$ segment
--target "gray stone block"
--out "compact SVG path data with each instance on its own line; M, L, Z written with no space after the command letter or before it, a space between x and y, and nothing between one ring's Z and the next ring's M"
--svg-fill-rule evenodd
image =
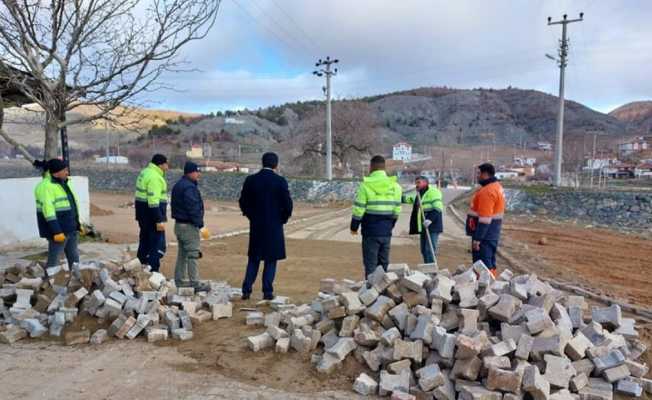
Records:
M445 379L444 375L437 364L430 364L416 371L420 388L424 391L431 391L441 385L445 384Z
M545 374L544 376L551 386L560 389L567 389L571 378L577 374L571 363L571 361L564 357L560 357L548 354L543 357L546 364Z
M615 388L615 392L623 394L628 396L637 397L641 397L643 389L640 384L631 380L626 379L622 379L617 382Z
M376 394L378 388L378 384L375 380L365 373L361 373L356 379L353 385L353 390L360 395L367 396Z
M523 390L530 394L534 400L547 400L550 393L550 384L540 373L538 368L532 365L525 368L522 384Z
M491 317L500 321L505 322L509 322L517 309L521 305L521 301L513 296L506 294L502 294L497 304L490 308L488 312Z
M591 311L592 311L592 321L596 322L604 326L607 326L613 328L617 328L621 326L622 320L622 314L620 306L616 304L612 304L611 306L603 308L593 307Z
M521 388L523 373L520 371L513 371L491 367L489 369L486 387L491 391L499 390L504 392L519 393Z

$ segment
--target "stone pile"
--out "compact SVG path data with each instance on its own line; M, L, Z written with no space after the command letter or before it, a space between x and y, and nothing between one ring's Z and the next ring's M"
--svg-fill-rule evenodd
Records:
M66 265L44 269L36 263L17 265L4 269L0 274L0 343L10 344L25 337L64 336L66 344L94 343L99 345L109 337L133 339L142 335L150 342L169 339L187 340L193 337L193 325L212 319L228 318L232 316L232 298L241 296L240 289L233 289L224 282L207 282L207 291L195 292L194 288L182 287L176 288L173 280L168 280L160 273L147 271L136 259L125 263L111 262L92 262L74 265L71 272ZM86 329L74 330L65 327L83 314L96 318L101 325L108 326L93 333Z
M297 306L278 301L271 313L250 312L246 324L265 326L265 332L247 339L251 351L273 349L277 352L295 351L310 354L318 372L329 374L337 370L347 357L353 357L366 368L353 385L354 391L363 395L390 396L394 399L481 400L554 399L611 400L614 392L637 397L644 391L652 392L652 381L644 378L649 368L638 360L647 348L639 339L634 320L623 316L618 305L590 308L583 297L564 294L532 275L514 275L507 269L495 280L481 261L468 268L458 267L454 274L433 265L420 265L412 271L406 264L392 264L386 271L379 267L365 282L322 280L319 294L311 303Z

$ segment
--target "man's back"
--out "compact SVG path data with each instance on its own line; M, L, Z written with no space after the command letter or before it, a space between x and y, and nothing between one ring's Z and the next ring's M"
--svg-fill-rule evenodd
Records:
M239 201L240 207L243 213L249 220L250 224L249 255L265 260L277 260L286 258L284 240L283 225L291 218L293 204L289 193L287 181L270 169L264 169L259 172L246 178Z
M285 179L269 169L263 169L255 174L247 177L244 183L242 193L239 201L240 207L244 215L253 223L266 221L268 223L286 223L290 217L292 212L292 203L289 193L287 182Z

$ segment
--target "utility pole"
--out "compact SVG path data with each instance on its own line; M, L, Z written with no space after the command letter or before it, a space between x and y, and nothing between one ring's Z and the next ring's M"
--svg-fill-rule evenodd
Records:
M559 109L557 119L557 124L554 171L554 185L558 187L561 186L561 179L563 155L563 130L564 108L564 95L565 73L565 69L567 65L568 48L567 27L569 23L579 22L583 21L583 13L580 13L578 19L568 19L566 14L563 15L563 19L558 21L553 22L551 17L548 17L548 25L562 25L562 39L560 40L559 59L546 54L547 57L557 61L560 69L559 92Z
M593 181L594 169L596 154L597 136L598 135L594 133L593 138L593 146L592 153L591 166L590 173L591 171L590 182L590 187L593 188Z
M326 85L324 89L326 97L326 174L327 180L332 181L332 141L331 118L331 77L337 74L337 68L331 69L331 64L336 64L340 61L337 59L331 59L328 55L325 60L319 59L315 65L318 69L312 72L313 74L319 77L326 76Z

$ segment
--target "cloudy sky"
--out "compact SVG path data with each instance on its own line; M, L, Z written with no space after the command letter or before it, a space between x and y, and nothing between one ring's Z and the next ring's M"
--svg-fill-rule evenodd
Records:
M205 39L190 44L184 51L184 57L197 71L167 77L177 90L159 92L147 99L150 106L205 113L220 110L258 107L299 100L322 99L323 79L312 75L315 61L328 55L339 59L339 73L333 80L333 93L336 98L349 98L423 86L445 86L461 88L487 87L502 88L509 86L534 89L557 94L559 69L544 54L555 54L562 27L546 25L548 15L558 20L565 13L573 19L583 10L585 21L569 25L570 53L567 71L567 97L601 111L608 111L626 102L652 98L652 0L609 1L587 0L315 0L223 0L216 25Z

